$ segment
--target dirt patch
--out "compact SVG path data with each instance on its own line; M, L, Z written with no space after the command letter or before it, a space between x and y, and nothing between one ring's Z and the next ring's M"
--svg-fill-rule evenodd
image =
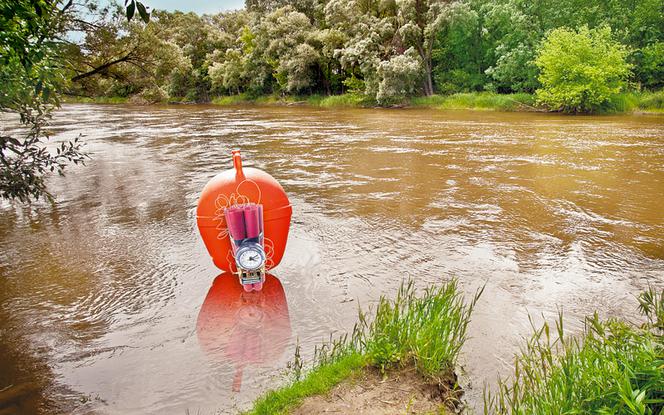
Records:
M329 413L364 415L403 414L446 414L458 412L455 404L460 400L461 390L453 390L454 380L440 385L425 379L412 368L405 368L388 371L384 376L377 369L367 368L355 376L343 382L324 395L310 397L305 399L302 405L290 412L296 415L322 414Z

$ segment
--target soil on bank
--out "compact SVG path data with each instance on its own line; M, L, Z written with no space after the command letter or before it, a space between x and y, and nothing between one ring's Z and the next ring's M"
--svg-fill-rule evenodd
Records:
M412 367L389 370L383 376L377 368L368 367L333 388L326 394L305 398L302 404L289 413L296 415L324 414L328 413L368 415L407 414L450 414L457 413L462 393L461 389L454 389L455 381L451 379L439 384L426 379Z

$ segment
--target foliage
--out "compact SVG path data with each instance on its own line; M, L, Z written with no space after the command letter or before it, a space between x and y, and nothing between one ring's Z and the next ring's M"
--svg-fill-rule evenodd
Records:
M664 87L664 42L660 41L646 46L638 51L637 62L634 67L635 72L642 83L644 87L652 89Z
M428 287L421 297L416 297L412 282L402 285L394 302L381 297L374 320L368 326L368 332L363 340L365 350L371 362L378 367L384 368L390 365L412 363L423 375L439 380L453 371L461 348L466 338L466 331L473 308L482 291L478 291L473 300L467 306L458 290L456 279L439 287Z
M150 15L145 5L141 2L134 0L125 0L126 16L128 21L131 21L136 11L138 11L140 18L146 23L148 23L150 19Z
M652 112L664 112L664 91L660 91L656 92L648 92L640 94L637 106L639 109Z
M402 102L406 97L414 94L416 90L418 81L421 77L421 61L412 47L402 55L393 56L390 60L381 62L378 67L378 76L380 80L376 97L377 101L382 104L387 104Z
M647 326L656 329L660 331L660 334L664 334L664 289L658 292L654 287L650 287L641 293L638 297L640 311L648 320Z
M41 197L51 197L46 188L45 180L49 172L63 173L68 162L83 163L85 156L77 139L72 142L61 142L47 147L48 136L45 130L53 108L59 104L57 92L62 89L65 82L63 71L58 68L57 45L54 41L56 34L62 31L65 11L72 3L41 1L9 1L1 0L0 7L0 83L3 87L0 93L0 111L11 114L20 119L21 128L17 131L0 131L0 197L19 200L24 202Z
M514 373L510 381L500 380L496 394L485 393L485 414L542 414L565 413L626 414L659 415L664 409L664 337L649 331L661 324L661 317L663 293L657 293L652 289L640 295L641 309L648 317L651 324L642 329L614 319L603 322L595 315L587 319L584 334L579 338L566 337L563 327L562 313L556 323L554 335L547 323L537 330L516 359Z
M627 51L625 47L613 40L610 28L589 29L585 26L576 31L565 28L557 29L548 34L542 44L535 62L540 70L539 80L542 86L537 92L538 100L554 110L569 112L594 112L607 107L613 97L622 91L630 74L631 65L626 62Z
M98 8L94 14L100 17L93 25L79 27L86 33L84 41L67 48L68 59L76 72L72 93L88 96L147 96L172 100L206 102L219 95L337 95L350 92L382 105L393 105L413 95L451 94L469 92L532 93L540 87L540 70L535 63L540 45L547 34L562 27L610 28L615 41L625 46L625 58L635 69L627 80L634 90L652 90L664 87L664 4L659 0L636 0L629 2L594 0L543 0L536 2L521 0L381 0L250 0L244 10L199 16L192 13L154 11L146 27L124 18L125 8ZM76 77L89 73L91 68L101 69L82 79ZM603 106L611 107L610 99Z

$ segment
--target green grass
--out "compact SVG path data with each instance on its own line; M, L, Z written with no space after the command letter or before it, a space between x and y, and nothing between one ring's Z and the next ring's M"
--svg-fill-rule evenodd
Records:
M616 319L601 322L596 314L587 319L585 329L581 337L569 337L565 335L561 315L556 323L555 334L547 324L537 330L516 359L514 372L510 379L499 381L497 393L485 392L485 414L597 414L601 415L618 414L664 415L664 325L664 291L658 293L651 289L639 297L641 311L648 317L649 323L641 328Z
M125 97L90 97L72 96L68 96L63 96L62 102L67 103L85 103L108 104L124 104L129 102L129 98Z
M458 109L512 111L545 111L545 109L537 106L533 95L524 93L510 94L499 94L487 92L475 92L471 93L459 93L451 95L439 95L412 97L403 104L406 106L439 109ZM253 104L258 105L303 105L326 108L341 108L374 107L378 106L377 102L366 95L350 93L329 96L321 94L284 96L275 94L269 95L253 96L246 94L216 97L212 100L213 104L225 106ZM603 112L608 113L664 113L664 90L653 92L627 92L616 95ZM121 104L130 102L128 97L82 97L66 96L62 102L75 103L98 103ZM178 99L170 99L170 103L186 102Z
M648 112L653 112L660 113L664 112L664 90L653 92L643 92L639 94L639 98L636 106L637 110Z
M525 93L505 94L500 94L488 92L474 92L470 93L459 93L451 95L438 95L414 97L404 102L404 106L440 109L458 109L512 111L547 111L542 107L537 105L534 95ZM244 94L216 97L212 102L219 105L258 104L265 105L306 105L314 107L332 108L357 107L374 107L378 106L375 100L361 94L345 93L347 94L326 96L319 94L299 96L264 95L256 97ZM625 113L636 112L659 113L664 112L664 90L655 92L628 92L616 95L603 112L608 113Z
M660 91L652 92L647 91L643 92L627 92L616 95L611 101L607 108L606 112L623 113L631 112L654 113L664 113L664 90Z
M461 93L448 96L436 95L425 97L412 97L404 103L405 106L422 107L441 109L474 109L507 111L528 110L535 110L533 96L529 94L499 94L483 92L479 93ZM347 94L325 96L317 94L306 96L290 96L268 95L254 97L243 94L217 97L212 102L219 105L254 104L275 105L282 105L305 104L311 106L329 108L352 107L374 107L378 105L374 99L362 94L345 93Z
M384 296L380 298L373 319L369 322L369 314L360 310L359 319L350 337L346 335L315 348L312 369L303 375L299 347L296 349L295 360L290 366L294 376L294 381L282 388L269 392L255 402L253 408L246 414L257 415L285 413L300 403L305 397L325 393L340 382L367 366L373 366L384 370L390 367L412 365L426 378L440 382L453 376L455 366L460 350L466 338L466 331L473 308L480 295L480 290L470 303L466 304L458 289L457 281L453 280L441 286L427 288L420 297L416 294L412 280L401 285L395 300L389 300Z
M585 329L579 337L566 336L561 313L553 328L547 323L536 330L516 357L514 373L508 378L499 379L497 390L491 392L485 387L485 414L526 415L577 414L664 415L664 289L660 292L650 288L638 296L639 308L648 321L640 326L615 319L601 321L596 314L586 319ZM284 387L268 393L256 401L249 414L271 414L286 413L301 403L306 397L325 393L342 381L370 366L385 370L390 367L414 366L420 374L433 381L443 382L453 373L474 305L481 294L481 289L470 303L465 303L458 291L457 282L454 280L440 287L430 287L418 297L411 282L403 284L393 301L381 296L372 320L368 321L368 314L360 311L359 320L350 337L346 335L316 348L312 367L304 376L298 346L294 363L290 365L295 380Z
M268 415L286 413L290 409L298 406L305 397L321 394L326 392L344 380L359 372L366 364L366 357L357 353L351 353L340 358L328 364L319 366L309 372L305 378L295 382L284 388L271 391L256 401L252 410L246 414L263 414Z
M372 107L377 105L375 101L365 95L348 93L347 94L326 96L321 99L318 104L319 106L328 108L333 107Z
M397 364L413 364L422 375L440 381L445 376L453 372L461 347L465 341L467 327L473 307L481 292L479 292L470 304L466 305L458 290L456 280L442 286L427 288L421 297L416 296L412 282L402 285L394 301L381 297L373 321L367 325L367 332L363 338L364 349L373 365L383 368ZM361 321L366 322L365 317L361 315Z
M318 94L308 95L295 95L291 96L271 95L251 96L247 94L231 95L213 98L212 103L218 105L233 105L248 104L271 105L306 105L316 107L332 108L345 107L360 107L375 106L375 101L361 94L323 95Z
M439 109L463 109L513 111L536 110L533 95L524 93L514 94L499 94L487 92L476 92L472 93L459 93L451 95L434 95L427 97L415 97L410 100L413 106L434 108Z

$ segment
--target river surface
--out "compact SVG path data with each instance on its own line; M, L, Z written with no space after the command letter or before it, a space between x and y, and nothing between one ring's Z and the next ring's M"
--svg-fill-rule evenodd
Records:
M541 114L418 110L328 110L297 107L240 107L186 106L156 107L67 105L56 113L52 128L55 142L82 135L92 159L85 165L49 181L56 203L0 203L0 391L10 385L30 390L19 403L22 413L135 414L233 413L248 406L257 395L288 380L284 372L298 342L306 359L318 343L353 328L358 306L369 307L383 294L392 296L403 279L412 277L420 287L457 277L466 296L487 285L474 315L460 364L468 403L481 409L482 385L509 371L513 355L530 331L528 315L539 321L552 318L563 308L571 332L579 332L583 316L594 312L637 320L635 293L649 284L664 286L664 116L573 117ZM245 165L265 169L281 182L293 204L293 221L285 257L272 274L263 296L243 296L232 279L217 275L195 227L195 209L200 189L218 172L231 167L230 150L241 148ZM15 122L4 118L2 129L11 129Z

